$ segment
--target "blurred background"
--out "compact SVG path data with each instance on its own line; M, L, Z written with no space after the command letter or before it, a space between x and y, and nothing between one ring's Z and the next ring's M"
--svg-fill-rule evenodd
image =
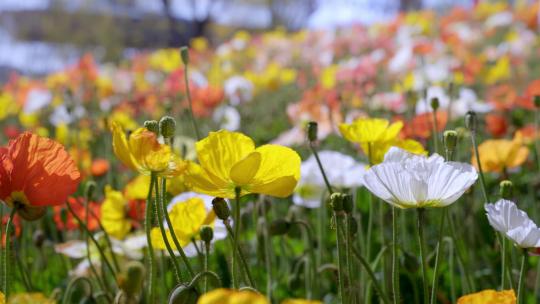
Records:
M337 29L354 25L367 25L377 22L384 22L407 10L430 9L440 12L446 11L454 6L471 7L475 1L471 0L0 0L0 82L5 81L13 71L28 75L41 75L65 68L86 53L91 53L98 61L117 62L138 52L166 47L176 47L188 44L192 38L203 36L216 45L225 40L240 29L257 32L279 27L292 31L303 29Z

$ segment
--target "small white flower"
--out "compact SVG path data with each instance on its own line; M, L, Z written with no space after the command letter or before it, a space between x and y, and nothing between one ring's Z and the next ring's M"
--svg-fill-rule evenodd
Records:
M517 208L516 204L509 200L501 199L494 204L486 204L485 208L489 223L496 230L504 234L508 238L512 240L518 247L525 248L535 248L540 247L540 230L537 226L528 216L525 212Z
M240 127L241 121L241 117L238 111L235 107L229 106L221 106L215 110L213 114L213 121L220 124L220 129L225 129L231 131L237 131Z
M251 101L253 94L253 84L247 79L241 76L234 76L227 79L224 84L224 89L225 93L231 104L235 106L243 103Z
M392 147L385 156L383 163L373 166L365 173L363 178L365 187L378 197L396 207L405 208L444 207L453 203L475 182L478 176L475 168L468 164L456 162L446 162L438 153L428 157L416 155L396 147Z
M24 107L24 113L31 114L44 108L50 104L52 100L52 95L50 91L43 89L33 89L28 93Z
M320 159L330 184L335 187L344 188L351 188L363 186L362 177L365 171L365 164L360 163L350 156L334 151L321 151L319 154ZM301 168L302 176L296 189L293 199L294 204L310 208L316 208L320 206L323 193L326 186L315 157L313 155L301 164Z

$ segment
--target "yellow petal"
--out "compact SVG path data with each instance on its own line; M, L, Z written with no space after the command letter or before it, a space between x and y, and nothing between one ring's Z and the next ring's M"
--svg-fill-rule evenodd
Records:
M229 180L232 167L254 150L254 143L249 137L237 132L232 132L224 130L221 130L217 132L210 132L209 136L201 140L196 143L197 156L200 164L206 171L210 172L222 180Z
M247 156L243 159L238 162L231 168L230 175L231 180L238 186L242 186L248 184L253 178L259 169L261 162L261 154L258 152L252 152Z
M207 214L203 200L198 197L194 197L182 202L180 202L174 205L169 213L172 225L176 235L179 239L187 240L189 242L190 240L198 235L201 227L207 218Z
M234 189L234 185L230 184L224 180L221 179L203 169L202 167L192 162L189 162L185 175L185 182L187 187L191 190L195 192L205 194L216 197L231 198L235 197Z
M111 126L112 135L113 143L112 141L113 149L114 153L123 164L134 170L138 170L138 165L132 156L130 150L129 145L125 133L118 123L113 122Z

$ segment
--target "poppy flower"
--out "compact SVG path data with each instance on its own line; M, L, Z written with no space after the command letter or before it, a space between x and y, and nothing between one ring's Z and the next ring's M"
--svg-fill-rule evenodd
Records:
M54 206L54 216L53 218L56 224L56 227L60 230L75 230L80 228L78 223L71 213L61 206ZM90 231L96 231L99 227L98 219L100 214L100 205L95 202L89 202L89 213L88 222L86 222L86 225ZM74 197L69 197L67 202L72 208L75 214L81 219L85 219L86 215L84 203L84 199L81 197L76 198ZM62 217L63 217L62 213L65 213L65 223Z
M297 299L287 299L280 303L283 304L322 304L322 302L320 301L315 300Z
M527 159L529 154L529 150L523 143L521 132L517 132L512 140L505 139L489 140L484 141L478 146L478 150L482 169L486 172L490 172L501 173L508 169L516 168L523 164ZM475 155L473 154L471 161L474 166L478 168L478 164Z
M501 199L494 204L486 204L485 209L488 220L491 226L496 230L500 232L512 241L517 246L521 248L536 248L540 247L540 229L529 217L525 212L517 208L516 204L513 201Z
M495 137L499 137L504 135L508 129L508 125L507 121L503 115L497 114L486 114L485 118L487 129L490 134Z
M485 290L475 293L463 296L459 298L457 304L491 304L495 303L502 304L515 304L517 300L514 290L509 290L497 291L489 289L490 290Z
M204 294L198 299L197 304L248 304L246 303L255 304L268 304L269 302L264 295L252 291L244 290L236 290L221 288L210 291Z
M108 160L100 158L94 160L91 165L91 171L92 175L97 177L102 176L107 173L110 167Z
M371 167L364 175L364 186L375 195L393 206L403 208L445 207L455 202L476 180L478 175L474 167L465 163L447 162L438 154L434 154L429 157L415 155L396 147L392 147L386 155L382 163Z
M405 125L403 132L407 137L413 137L421 139L427 139L431 136L433 129L433 113L427 113L427 112L415 116L410 123L406 124ZM448 116L446 112L438 111L440 112L436 112L437 126L437 131L440 132L444 130L446 126Z
M76 191L81 179L81 175L76 166L74 161L61 144L49 139L38 136L26 131L15 139L10 141L7 147L0 148L0 200L4 201L10 208L16 208L21 217L28 220L34 220L40 218L45 212L45 206L59 205L65 203L69 195Z
M121 191L116 191L107 185L105 189L105 199L102 204L101 209L101 221L105 231L110 235L118 239L124 239L126 235L130 232L132 225L131 220L127 217L126 208L128 203Z
M190 161L185 177L186 184L195 192L217 197L230 198L236 198L235 188L241 188L240 195L255 193L264 194L277 197L286 197L291 195L300 177L300 168L301 160L299 156L294 150L282 146L269 144L256 148L252 139L241 133L222 130L216 132L210 132L209 136L197 142L196 149L200 165Z
M158 142L156 134L144 128L140 128L136 130L127 137L121 127L113 121L111 130L113 134L113 149L116 156L128 167L145 175L151 175L151 173L155 173L160 176L167 177L172 177L180 174L186 169L186 163L175 154L169 146Z

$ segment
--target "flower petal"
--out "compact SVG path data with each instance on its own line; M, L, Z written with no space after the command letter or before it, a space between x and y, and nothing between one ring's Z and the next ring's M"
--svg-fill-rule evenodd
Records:
M231 168L230 175L231 180L238 186L242 186L247 184L251 181L258 171L261 164L261 154L258 152L252 152L247 156L243 159L238 162Z

